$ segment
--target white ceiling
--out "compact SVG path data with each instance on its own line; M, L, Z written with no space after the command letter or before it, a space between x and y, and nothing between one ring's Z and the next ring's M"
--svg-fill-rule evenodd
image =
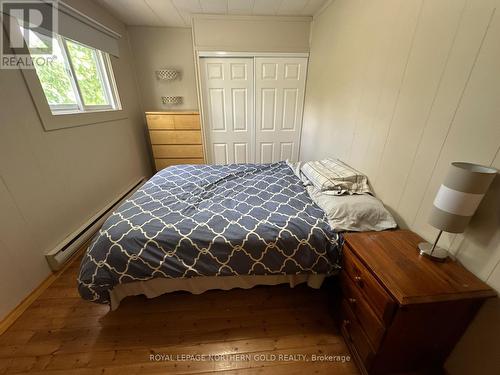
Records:
M314 15L328 0L95 0L127 25L146 26L163 26L186 27L191 26L191 19L193 14L251 15L308 16Z

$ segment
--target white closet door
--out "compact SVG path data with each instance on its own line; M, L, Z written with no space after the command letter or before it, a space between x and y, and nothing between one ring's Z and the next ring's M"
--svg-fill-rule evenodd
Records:
M204 124L208 162L217 164L240 163L251 163L255 161L254 90L254 79L253 58L200 58L200 73L201 77Z
M287 159L297 162L298 156L302 120L307 63L307 58L255 58L255 84L256 96L255 100L256 114L256 163L269 163Z

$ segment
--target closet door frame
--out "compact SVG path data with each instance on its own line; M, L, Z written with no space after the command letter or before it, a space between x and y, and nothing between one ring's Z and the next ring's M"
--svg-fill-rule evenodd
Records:
M308 58L307 65L309 68L309 52L250 52L220 51L216 50L212 51L198 50L195 49L195 54L194 58L195 66L195 73L197 93L203 142L204 157L206 161L209 161L209 156L207 140L207 134L208 124L205 123L205 119L206 113L204 113L203 102L204 101L201 80L201 63L200 59L206 57L213 57L222 58L226 57L241 58L249 57L254 59L254 75L255 73L255 59L259 57L266 57L283 58L287 57L294 58ZM298 143L298 160L300 160L300 145L302 133L303 119L303 112L300 120L301 128ZM307 70L306 73L306 79L304 93L307 87ZM254 78L254 80L254 94L256 87ZM259 161L255 160L256 164ZM303 101L302 106L305 105Z

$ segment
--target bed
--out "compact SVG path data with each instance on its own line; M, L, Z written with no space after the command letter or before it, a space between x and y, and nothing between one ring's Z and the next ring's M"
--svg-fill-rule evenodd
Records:
M342 236L332 230L323 211L311 199L302 182L286 162L269 164L197 165L182 165L170 167L157 173L115 211L105 222L92 241L81 262L78 284L79 293L84 299L117 307L121 299L129 295L143 294L151 298L170 291L183 290L198 293L211 289L245 288L263 284L268 285L288 282L291 286L305 282L312 287L319 287L325 277L337 273L340 267Z

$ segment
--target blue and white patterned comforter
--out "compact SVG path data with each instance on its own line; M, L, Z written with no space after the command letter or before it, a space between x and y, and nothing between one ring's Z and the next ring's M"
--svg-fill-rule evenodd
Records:
M85 299L101 303L110 303L109 292L116 284L160 278L185 278L201 276L263 275L284 274L333 274L339 269L341 238L329 227L324 212L313 203L302 184L285 162L270 164L237 164L221 166L209 165L181 165L168 168L157 173L115 211L105 222L91 243L82 261L78 281L80 294Z

